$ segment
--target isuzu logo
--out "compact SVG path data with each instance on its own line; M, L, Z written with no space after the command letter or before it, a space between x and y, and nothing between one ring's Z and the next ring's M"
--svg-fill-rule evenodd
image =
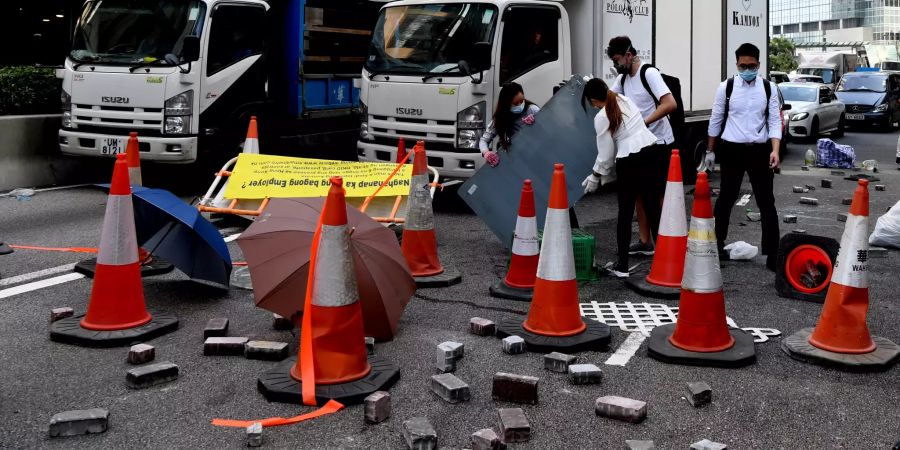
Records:
M130 102L129 98L125 97L118 97L105 96L101 97L101 102L105 103L122 104L127 104Z
M421 116L424 114L422 109L413 108L398 107L395 112L399 115Z

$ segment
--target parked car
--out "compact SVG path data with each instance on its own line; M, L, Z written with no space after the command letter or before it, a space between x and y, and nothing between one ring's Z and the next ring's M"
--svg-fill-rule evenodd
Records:
M786 126L789 122L789 110L791 110L792 106L786 103L780 88L777 84L775 87L778 97L781 122L782 137L780 149L780 158L787 153L787 145L790 138L789 128Z
M830 132L832 137L843 137L846 120L844 103L838 100L829 86L822 84L799 82L781 83L778 87L790 109L783 117L787 117L789 135L793 137L802 137L817 139L821 133Z
M787 73L778 71L771 71L768 78L773 83L777 84L790 81Z
M800 74L795 75L791 81L796 82L806 82L823 84L824 82L823 77L818 75Z
M874 124L888 130L892 129L894 122L900 120L900 80L900 74L884 72L856 72L845 74L838 86L836 96L847 105L846 120L849 125Z

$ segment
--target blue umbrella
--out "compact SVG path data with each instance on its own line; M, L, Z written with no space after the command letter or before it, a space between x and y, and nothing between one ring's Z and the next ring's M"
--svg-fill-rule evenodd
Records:
M200 214L198 210L166 190L132 186L133 203L138 244L152 254L168 261L192 279L206 281L228 288L232 262L227 246L218 230ZM109 185L101 185L107 189Z

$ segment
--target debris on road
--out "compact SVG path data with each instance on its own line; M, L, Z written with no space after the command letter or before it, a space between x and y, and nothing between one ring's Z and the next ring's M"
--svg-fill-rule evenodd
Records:
M280 361L288 357L289 345L283 342L261 341L254 340L246 342L244 346L244 355L246 359L264 360L271 361Z
M686 383L687 394L687 399L693 407L701 407L710 403L712 398L712 391L709 385L705 382L690 382Z
M544 368L553 372L562 373L567 373L570 365L574 364L578 358L577 356L564 354L559 352L554 352L544 355Z
M848 206L852 204L852 198L843 198L842 201L842 205Z
M492 391L492 399L499 401L506 401L515 403L538 404L538 383L539 379L536 377L506 373L502 372L498 372L493 376Z
M626 440L625 443L626 450L655 450L656 448L654 441L650 440Z
M878 191L884 191L886 190L886 186L882 184L876 184L875 186L875 190Z
M370 355L374 355L375 353L375 338L370 336L366 336L365 339L365 345L367 350L367 354Z
M818 201L816 198L802 197L801 196L800 203L801 204L805 204L809 205L816 206L818 205Z
M600 368L593 364L573 364L568 367L568 377L570 384L576 385L593 384L597 384L601 382L602 378L602 372Z
M55 308L51 310L51 316L50 321L51 323L63 319L74 316L74 312L73 308L69 307L61 307L59 308Z
M638 423L644 420L647 415L647 402L616 396L605 396L597 399L595 403L595 411L598 416L634 423Z
M481 336L491 336L495 335L496 325L493 321L479 317L475 317L470 319L470 333Z
M178 378L179 370L178 366L167 361L154 364L133 368L127 371L126 380L126 384L133 389L142 389L176 380Z
M499 422L499 427L503 436L503 442L508 443L525 442L530 440L530 435L531 429L530 424L524 412L521 408L502 408L498 410Z
M391 414L391 397L389 392L385 391L376 391L365 398L364 403L364 419L366 423L373 424L381 423L389 418Z
M693 450L723 450L727 449L727 445L725 444L714 442L707 439L702 440L692 444L690 448Z
M434 450L437 446L437 433L434 428L430 423L427 418L421 417L416 417L403 422L403 435L410 450Z
M469 385L451 373L444 373L432 376L431 390L440 397L447 402L453 404L470 400L471 394Z
M502 348L505 353L513 355L518 354L523 354L526 350L526 345L524 339L518 336L512 335L514 336L508 336L502 340Z
M824 188L832 188L832 180L828 179L822 179L821 182L821 187Z
M804 193L808 192L808 189L802 186L793 186L793 193Z
M229 320L226 318L213 318L209 319L203 333L204 339L212 337L222 337L227 336L228 332Z
M131 347L129 350L127 358L127 362L131 364L137 365L152 361L155 357L155 349L153 346L145 344L138 344Z
M438 345L436 349L436 355L435 368L441 373L448 373L456 370L456 363L458 359L455 354L455 348L452 342L445 342Z
M837 218L838 221L841 222L846 222L848 217L849 216L845 213L838 213Z
M263 427L261 422L256 422L246 428L247 440L247 447L260 447L263 443Z
M797 216L795 215L785 215L783 218L783 222L786 223L797 223Z
M294 325L292 321L278 314L273 313L273 329L281 331L289 331L293 329Z
M208 337L204 343L204 349L203 354L206 356L239 356L244 354L244 348L249 339L246 337Z
M505 443L504 443L493 429L487 428L474 432L471 437L472 445L472 450L501 450L506 449Z
M109 414L108 410L97 408L85 410L75 410L58 413L53 416L50 421L49 431L50 437L61 437L100 433L107 431Z

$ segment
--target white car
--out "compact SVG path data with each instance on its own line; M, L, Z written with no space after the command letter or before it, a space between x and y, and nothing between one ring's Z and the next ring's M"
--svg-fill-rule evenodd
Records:
M784 119L788 124L789 134L793 137L805 137L817 140L821 133L831 133L832 138L843 136L845 125L845 105L836 98L833 91L829 86L817 83L797 82L787 82L778 85L786 104L791 105L790 111L784 111Z

